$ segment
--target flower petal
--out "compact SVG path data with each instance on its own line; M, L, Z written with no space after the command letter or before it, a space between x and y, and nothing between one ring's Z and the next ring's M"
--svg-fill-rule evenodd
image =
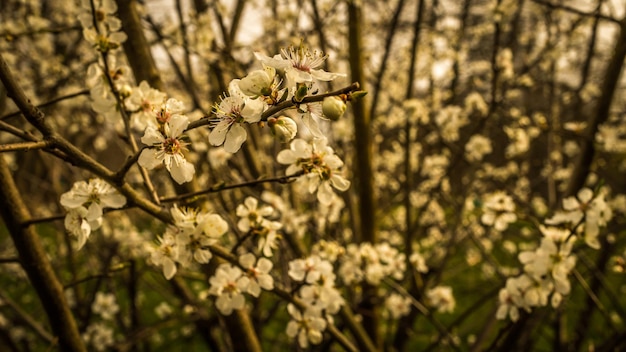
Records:
M227 120L223 120L213 129L209 135L209 142L215 146L219 146L223 144L227 133L230 130L231 122Z
M140 155L138 161L139 165L149 170L153 169L162 163L162 159L159 159L158 154L156 150L151 148L143 150Z
M240 149L242 144L246 141L247 137L247 133L245 129L239 124L234 124L226 135L226 139L224 143L224 150L231 153L236 153Z

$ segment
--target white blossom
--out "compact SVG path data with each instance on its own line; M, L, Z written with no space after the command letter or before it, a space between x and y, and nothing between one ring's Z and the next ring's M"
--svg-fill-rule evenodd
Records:
M317 52L311 52L302 45L296 48L292 46L286 49L281 49L281 54L277 55L272 58L259 53L255 53L256 58L266 65L278 69L284 70L287 81L288 88L292 95L295 91L297 83L311 83L315 80L326 81L330 81L336 78L345 76L345 74L333 73L327 72L318 68L321 67L328 56Z
M411 300L409 297L405 297L396 293L390 293L385 300L384 305L387 310L391 316L392 319L398 319L408 314L409 314L411 306Z
M83 340L89 345L93 347L97 351L105 351L114 344L114 332L112 328L100 322L96 322L89 325L86 329L82 336Z
M320 313L311 309L306 310L303 314L297 307L290 303L287 307L289 313L292 319L288 324L286 330L287 335L292 338L296 338L300 347L303 348L307 348L310 343L315 345L321 343L323 339L323 335L322 332L326 329L327 323L325 319L321 317Z
M114 294L110 293L97 292L93 303L92 304L92 311L100 316L103 320L112 320L115 315L119 311L119 307L116 301L116 297Z
M237 224L238 229L243 232L248 232L253 227L261 224L265 221L268 221L265 218L273 214L274 210L271 206L264 206L260 208L258 206L258 199L251 197L247 197L243 204L239 204L236 209L236 214L240 219Z
M152 88L146 81L142 81L139 86L133 88L130 95L125 101L127 108L134 113L131 116L131 123L134 128L138 130L144 130L149 125L156 125L157 118L164 115L161 111L165 110L171 114L174 113L182 114L182 105L180 110L173 110L174 106L179 107L174 104L177 100L171 99L164 104L166 94L156 89Z
M150 260L153 265L160 266L162 267L164 277L168 280L172 278L176 274L177 270L176 262L179 257L179 248L177 245L175 236L171 231L167 231L158 241L160 246L152 249Z
M274 290L274 282L272 277L269 273L273 266L273 264L268 258L259 258L257 263L255 256L251 253L247 253L239 257L239 262L242 267L246 269L245 275L250 279L248 285L245 289L246 292L255 297L258 297L262 289L269 291Z
M255 123L261 121L261 115L266 105L263 101L256 99L251 99L243 93L241 91L238 85L239 80L233 80L229 85L229 96L224 97L219 104L215 106L215 114L220 121L209 134L209 141L212 145L217 146L223 145L225 150L230 153L236 153L247 138L247 133L245 129L242 125L245 123Z
M183 115L172 115L160 130L152 125L147 127L141 141L150 147L143 150L138 158L138 164L150 170L163 163L175 181L179 184L191 181L195 172L195 166L186 160L183 153L187 150L187 143L182 139L184 130L188 127L189 121L187 117Z
M503 192L495 192L487 196L484 205L484 211L481 217L481 222L486 225L492 225L498 231L503 231L507 229L510 223L517 221L517 216L515 213L515 204L512 198Z
M323 204L329 204L332 200L333 193L331 186L340 191L344 191L349 188L350 182L340 175L339 169L343 166L343 162L334 153L333 149L327 145L327 139L315 139L308 143L301 139L294 139L290 145L290 149L281 151L277 156L277 161L282 164L289 165L286 171L286 175L292 175L300 172L304 172L304 176L299 178L306 188L311 193L317 191L317 199Z
M456 303L455 299L452 292L452 288L448 286L437 286L433 288L426 291L426 297L430 305L436 308L438 312L442 312L453 313Z
M71 190L61 195L60 200L61 205L68 211L65 218L64 224L69 233L78 238L78 244L77 248L80 249L84 246L92 230L97 230L102 225L103 208L122 208L126 203L126 198L122 195L114 188L107 183L100 179L91 179L88 182L82 181L75 182Z
M60 202L67 210L81 207L85 207L87 210L86 218L91 221L97 219L103 215L103 209L108 207L116 209L123 207L126 203L126 198L110 185L101 179L91 179L87 182L83 181L79 181L74 184L71 190L61 195Z
M224 315L230 315L233 310L238 310L244 308L245 300L243 293L249 285L250 279L242 273L241 269L230 264L221 264L217 269L214 276L211 277L209 281L210 283L209 294L217 297L215 304L219 311Z
M473 135L469 140L465 146L465 158L470 162L480 162L484 156L489 154L492 152L492 148L490 139L481 135Z

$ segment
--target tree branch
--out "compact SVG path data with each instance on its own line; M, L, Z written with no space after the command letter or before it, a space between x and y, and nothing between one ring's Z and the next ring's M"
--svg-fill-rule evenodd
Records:
M17 188L4 157L0 155L0 212L17 250L22 265L43 306L54 334L58 338L60 350L69 351L86 351L75 320L66 301L62 286L57 277L35 230L32 226L25 227L21 224L30 218L30 214Z
M199 191L182 194L176 196L163 198L159 199L162 203L166 203L182 201L187 199L218 192L225 190L238 188L249 187L265 183L279 183L283 184L291 182L293 179L304 175L304 172L298 172L298 173L291 175L262 179L254 180L236 184L228 185L219 185L215 186Z
M284 101L271 107L262 114L261 121L267 121L268 118L284 110L304 104L315 102L320 102L324 100L325 97L336 96L343 94L350 94L360 89L360 85L357 81L351 84L351 85L332 92L317 95L307 96L300 103L293 100ZM191 122L185 132L202 126L208 125L212 122L208 116L201 119Z

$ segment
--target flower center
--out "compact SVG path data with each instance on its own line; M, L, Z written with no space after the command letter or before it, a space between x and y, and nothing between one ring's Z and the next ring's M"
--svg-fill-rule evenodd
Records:
M165 124L166 123L170 120L171 114L170 112L163 108L161 110L157 112L156 117L157 121L161 124Z
M175 138L167 138L163 143L163 150L165 153L172 154L176 154L180 153L181 147L181 145L179 141Z
M100 10L95 11L95 17L97 21L97 22L101 22L105 20L106 16L105 12L99 9Z
M152 108L152 104L146 99L144 99L141 104L141 110L145 112L147 112L151 110Z

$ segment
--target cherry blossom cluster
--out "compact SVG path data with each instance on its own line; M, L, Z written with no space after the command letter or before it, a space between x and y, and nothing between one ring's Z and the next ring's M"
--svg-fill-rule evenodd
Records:
M327 56L316 52L312 53L302 45L281 50L281 54L271 58L260 53L255 53L256 58L261 62L263 68L252 72L244 78L231 81L228 88L228 92L214 108L217 121L209 136L209 142L213 145L218 146L223 145L225 150L231 153L237 152L248 137L244 124L254 124L262 121L263 115L270 107L288 99L300 102L311 92L319 90L318 81L330 81L346 75L335 73L330 73L318 68L326 61ZM315 137L322 138L322 134L315 119L324 118L321 103L298 104L297 110L303 122ZM288 116L275 117L271 116L266 119L274 134L281 142L286 142L294 138L297 132L297 124ZM345 111L345 99L337 103L338 107L333 109L329 106L326 110L329 118L337 119L343 112L337 114L337 109ZM327 106L333 105L327 102Z
M289 165L286 171L286 175L294 175L302 172L305 176L296 181L301 183L303 188L308 190L309 194L317 191L317 200L324 205L329 205L337 197L332 190L332 187L340 191L344 191L348 189L350 185L350 181L346 180L341 174L340 169L344 164L339 157L334 154L334 150L327 145L327 138L319 139L315 138L309 142L301 139L295 139L290 145L290 149L283 150L277 156L277 161L282 164Z
M115 322L114 318L120 309L115 294L101 292L97 292L91 307L91 311L101 319L99 321L95 321L89 324L82 335L84 341L92 348L97 351L104 351L113 346L115 341L114 334L114 330L112 326Z
M493 226L494 229L498 231L503 231L507 229L509 225L517 220L517 216L515 212L515 204L513 201L512 197L500 191L486 195L484 204L483 205L484 211L481 217L481 221L484 225Z
M600 243L598 239L600 227L605 227L612 217L612 210L606 201L606 195L604 189L596 194L589 188L583 188L577 193L577 197L568 197L563 200L563 210L558 212L552 217L546 220L546 224L571 228L576 228L578 234L583 236L585 243L590 247L596 249L600 249ZM579 223L584 226L577 227Z
M410 297L407 297L397 293L392 292L385 298L384 305L387 314L393 319L398 319L409 314L410 312L412 302Z
M162 268L164 277L169 280L177 273L177 265L183 268L189 268L193 263L202 264L208 263L212 256L209 246L217 243L228 229L228 223L220 216L216 214L200 211L194 208L179 208L175 206L170 210L174 220L174 226L169 226L159 240L159 245L152 248L150 259L151 263Z
M337 313L345 301L335 286L336 276L331 262L316 255L312 255L306 258L293 260L289 264L288 276L301 284L298 289L296 297L302 302L304 307L297 308L292 304L288 304L288 311L292 317L287 326L287 335L296 339L302 348L306 348L309 343L318 344L322 341L322 334L328 323L332 323L332 315Z
M273 207L268 205L258 208L258 199L251 197L247 197L243 204L237 205L236 214L240 218L237 224L237 228L241 231L251 236L257 241L258 249L264 256L269 257L273 255L272 251L278 246L277 242L280 237L277 231L282 228L282 224L277 221L272 221L266 218L272 216L275 211Z
M262 68L230 82L227 93L214 105L207 142L214 146L222 146L226 153L237 153L248 136L247 128L252 124L267 125L278 142L291 144L277 155L278 162L287 166L286 176L299 176L296 182L306 193L315 194L329 222L338 222L338 212L345 204L332 190L345 191L351 184L342 174L343 161L336 155L318 124L319 119L337 121L346 111L347 96L330 96L312 102L304 100L323 89L320 82L327 82L346 75L327 72L320 68L328 56L300 46L281 50L281 54L271 57L255 52ZM190 124L183 103L152 87L145 80L136 87L128 76L130 69L116 62L115 52L126 38L115 15L117 8L113 0L85 1L81 4L85 11L79 16L85 38L99 53L99 59L88 68L88 80L93 110L112 121L121 116L129 139L133 138L132 133L141 132L142 150L135 148L137 164L147 170L153 170L163 165L177 184L192 182L196 169L186 156L190 149L191 140L187 135ZM258 298L262 290L273 291L272 262L267 258L273 256L283 229L301 236L309 216L295 213L279 196L267 192L261 197L271 205L260 205L258 199L249 196L236 208L237 228L245 237L254 240L260 258L251 253L245 253L238 258L238 262L220 263L201 297L215 296L215 306L224 316L245 307L245 294ZM287 326L287 335L297 338L301 347L320 343L327 325L345 302L335 285L334 262L316 255L289 263L289 276L300 284L294 296L299 305L290 303L287 308L292 319ZM180 270L209 262L212 257L211 246L218 244L230 226L221 216L196 209L175 206L170 209L173 222L149 249L149 262L161 269L165 278L169 280ZM117 193L90 194L83 200L77 191L63 198L61 202L69 210L65 227L79 239L79 247L83 246L91 230L101 226L102 209L90 209L95 206L122 207L126 199ZM369 253L370 275L401 277L405 257L388 245L376 245L377 257L383 272L378 272ZM94 345L108 346L113 341L106 326L95 323L86 330L84 339ZM296 139L299 123L305 126L312 139ZM292 102L287 111L278 104Z
M91 232L98 229L102 225L103 217L103 208L109 208L118 209L122 207L126 204L126 198L110 185L101 179L91 179L87 182L83 181L78 181L72 186L71 190L61 195L60 202L67 212L65 219L65 227L69 233L78 238L78 249L82 248L85 244Z
M358 284L365 280L368 284L375 285L379 285L383 279L389 277L396 280L401 280L404 276L406 269L406 258L405 254L386 242L380 242L373 245L369 243L356 244L352 243L347 246L345 254L341 258L341 263L338 272L343 282L347 285Z
M273 290L274 286L274 282L272 277L269 273L273 266L272 262L268 259L262 257L258 259L251 253L247 253L239 257L239 267L229 263L221 264L217 269L214 275L209 279L210 289L201 296L211 295L216 296L215 304L220 313L226 315L230 315L232 311L244 308L245 302L244 292L254 297L258 297L261 293L261 289L269 291Z
M427 300L432 307L436 308L438 312L443 312L452 313L454 310L456 305L456 301L453 294L452 288L449 286L436 286L426 291L426 296Z
M131 69L124 65L118 65L115 55L109 55L119 50L120 46L127 38L126 34L121 31L121 21L114 15L117 10L117 6L113 0L100 0L93 1L93 9L91 0L81 0L81 13L78 18L83 28L83 36L101 54L97 61L89 65L87 72L87 84L90 89L93 110L106 117L114 117L119 113L117 106L117 98L110 89L114 88L118 91L123 90L128 86L130 79L128 75Z
M578 192L577 197L568 197L563 200L563 209L545 221L546 225L541 225L539 229L543 235L538 249L519 252L518 258L524 266L522 275L507 279L505 287L499 291L499 307L496 315L498 319L505 319L509 317L513 322L519 319L520 309L530 312L533 307L547 306L549 301L554 308L559 306L564 296L570 293L571 287L569 276L576 264L576 256L573 252L574 245L581 237L590 248L598 249L600 245L598 238L600 227L606 226L607 222L611 219L612 213L606 202L604 191L594 193L590 188L583 188Z
M98 51L105 52L119 48L120 44L124 42L127 38L126 34L120 31L122 24L120 20L114 16L117 10L117 6L113 0L81 0L80 5L84 12L79 15L78 18L83 28L83 34L86 40L94 46Z
M184 107L183 103L171 98L161 104L144 103L144 106L150 105L152 109L152 119L144 120L148 124L140 141L149 147L142 150L138 160L139 165L149 170L153 169L160 165L164 164L166 168L173 178L178 184L182 184L191 181L195 172L195 166L186 159L184 153L189 150L187 148L188 143L184 132L189 124L189 118L182 114ZM146 111L142 111L138 118L142 118Z

